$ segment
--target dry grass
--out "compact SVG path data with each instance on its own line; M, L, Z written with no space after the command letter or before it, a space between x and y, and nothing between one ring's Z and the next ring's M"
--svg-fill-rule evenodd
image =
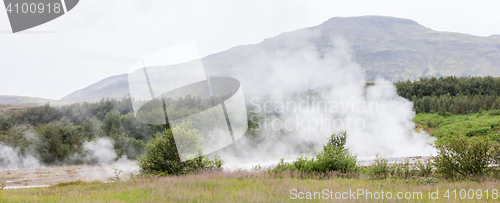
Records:
M295 189L299 192L320 192L324 189L336 191L345 191L361 189L366 189L373 192L391 192L395 194L399 192L422 192L424 200L397 200L414 202L412 201L428 202L428 191L440 190L439 201L457 202L461 199L444 200L444 192L448 189L475 189L490 190L489 200L492 199L491 190L500 188L500 182L493 180L488 180L481 182L466 181L458 182L441 181L436 184L423 184L417 179L407 181L400 179L370 180L362 177L347 179L338 177L322 178L318 177L304 179L298 178L296 173L293 178L289 175L269 175L262 172L253 173L244 171L230 172L215 171L191 175L164 177L155 177L157 176L134 178L126 181L113 183L91 182L77 182L57 185L46 188L23 189L17 190L5 190L0 192L0 202L130 202L285 202L298 201L291 199L290 189ZM481 199L466 200L473 202L485 202L485 192ZM345 200L319 200L317 195L315 200L306 201L338 201L342 202ZM374 200L368 200L364 198L356 201L366 202ZM377 200L383 202L392 202L396 200Z

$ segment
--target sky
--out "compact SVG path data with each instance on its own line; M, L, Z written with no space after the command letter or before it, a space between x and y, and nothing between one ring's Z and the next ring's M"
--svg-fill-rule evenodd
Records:
M235 46L258 43L281 33L318 25L332 17L345 17L369 15L380 15L411 19L426 27L439 31L457 32L480 36L487 36L500 33L500 1L429 1L425 0L411 1L388 1L354 0L350 1L312 0L283 0L267 1L263 0L243 1L221 0L200 1L186 0L181 1L165 0L81 0L78 5L66 14L52 21L23 32L12 34L6 11L0 13L0 95L12 95L59 99L75 91L86 87L107 77L126 73L138 60L166 47L190 40L196 40L201 57L223 51Z

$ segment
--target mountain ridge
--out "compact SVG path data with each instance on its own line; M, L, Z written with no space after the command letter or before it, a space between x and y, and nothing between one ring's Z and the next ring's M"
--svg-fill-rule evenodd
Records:
M261 43L236 46L224 51L212 54L202 58L203 65L208 76L220 76L237 77L252 72L264 74L269 65L265 62L256 62L256 57L267 54L273 57L276 50L294 50L303 48L297 41L306 41L313 44L319 53L327 53L333 50L332 37L341 36L349 43L352 54L352 60L361 66L366 72L368 82L374 81L376 77L383 77L391 81L406 80L415 80L420 77L441 76L500 76L500 35L494 35L483 37L460 33L435 31L412 20L385 16L360 16L358 17L337 17L331 18L319 25L282 33L276 36L264 39ZM76 91L62 98L61 101L94 101L104 98L110 98L119 99L128 96L128 82L126 73L109 77L82 89Z

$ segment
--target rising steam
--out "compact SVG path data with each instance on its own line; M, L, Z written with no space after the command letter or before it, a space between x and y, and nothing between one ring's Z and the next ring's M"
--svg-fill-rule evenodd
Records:
M393 83L378 77L372 86L367 86L365 71L353 61L348 43L341 37L325 39L318 31L308 30L309 35L304 35L297 41L288 41L286 36L278 36L276 40L283 39L282 49L267 49L264 43L252 58L252 65L259 66L254 69L248 68L240 74L236 73L228 75L240 80L245 91L251 93L245 96L252 116L259 127L254 132L261 141L255 146L255 136L248 135L241 139L234 148L219 152L230 166L251 162L256 164L279 159L280 157L293 158L303 155L314 155L326 142L328 136L341 130L347 130L348 136L347 145L351 152L361 157L374 157L376 154L395 157L421 155L426 156L436 152L430 145L434 140L425 133L416 131L412 120L415 115L411 102L399 96ZM281 47L275 44L272 46Z

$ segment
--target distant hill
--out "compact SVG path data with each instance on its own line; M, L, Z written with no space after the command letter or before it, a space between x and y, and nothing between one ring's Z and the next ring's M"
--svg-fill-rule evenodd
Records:
M411 79L415 80L420 77L453 75L458 76L500 76L500 35L493 35L489 37L481 37L465 34L434 31L419 24L413 20L379 16L363 16L361 17L331 18L320 25L281 34L257 44L240 46L218 53L210 55L202 59L207 75L220 75L237 77L252 72L265 74L267 65L265 61L254 62L257 55L267 55L272 58L275 50L300 49L295 41L301 41L305 37L310 37L309 41L315 45L318 52L325 53L334 50L330 40L334 36L343 36L350 44L354 55L353 60L366 70L368 83L372 81L378 76L394 81ZM120 75L107 78L86 88L75 92L63 98L64 101L88 100L97 100L102 97L115 98L121 98L128 95L127 75ZM321 33L313 37L308 36L310 32Z
M73 93L62 98L61 101L96 101L102 98L113 98L120 99L123 97L129 97L128 80L128 74L123 74L106 78L83 89L73 92Z
M63 101L46 99L33 97L20 96L0 95L0 104L5 104L19 106L36 106L43 105L48 103L53 106L58 106L70 103L71 102Z
M379 16L364 16L360 17L336 17L328 20L320 25L281 34L257 44L238 46L222 52L210 55L202 59L207 75L212 76L227 76L239 78L249 74L265 75L274 58L279 57L277 51L302 49L300 42L306 41L313 44L320 54L332 52L334 47L330 40L333 36L343 36L351 45L353 60L366 70L367 76L367 82L371 82L378 76L394 81L411 79L416 81L419 77L438 76L500 76L500 35L494 35L487 37L482 37L465 34L435 31L425 27L412 20ZM123 74L106 78L94 84L63 97L60 101L94 101L104 98L113 98L118 99L129 96L128 89L127 75ZM40 104L46 102L45 100L32 100L14 100L15 105L30 104ZM268 57L271 61L263 61L262 56ZM317 33L312 37L310 33ZM245 85L246 92L249 85ZM0 99L0 103L6 99Z

